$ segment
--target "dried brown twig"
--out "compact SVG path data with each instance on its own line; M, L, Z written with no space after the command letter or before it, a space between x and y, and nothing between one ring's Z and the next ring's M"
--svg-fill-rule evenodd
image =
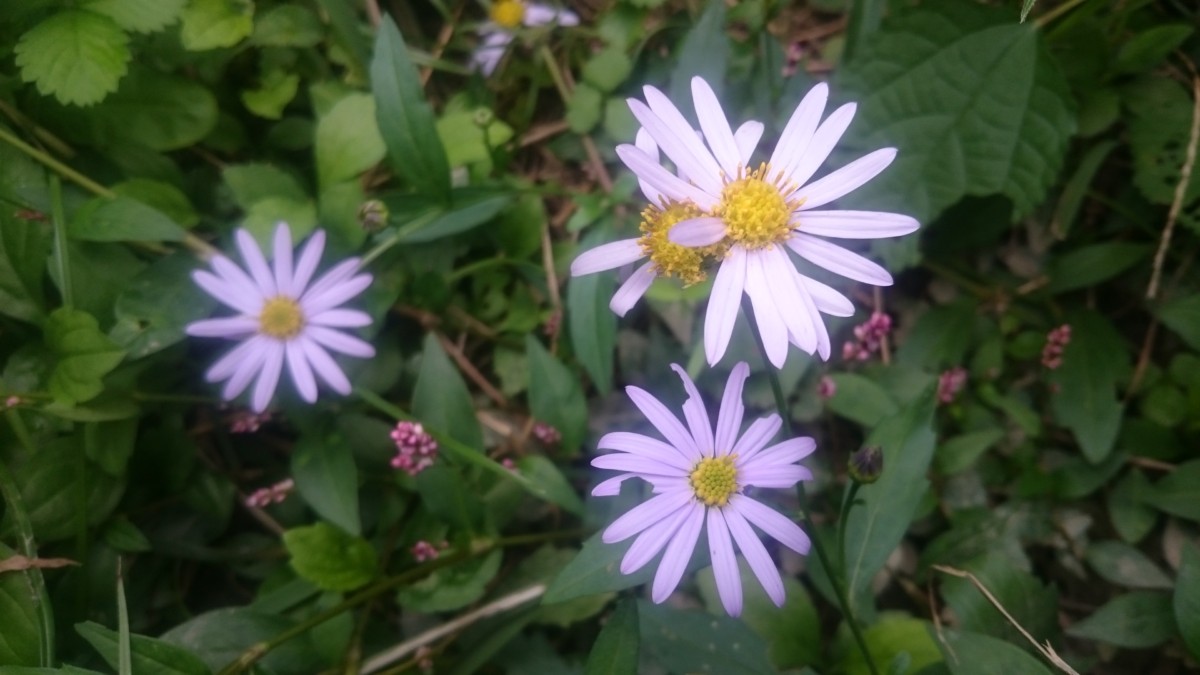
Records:
M1175 226L1183 205L1196 159L1198 142L1200 142L1200 76L1190 61L1184 60L1192 75L1193 111L1189 140L1179 181L1176 187L1166 224L1153 263L1151 279L1145 297L1152 301L1157 295L1166 253L1169 248Z

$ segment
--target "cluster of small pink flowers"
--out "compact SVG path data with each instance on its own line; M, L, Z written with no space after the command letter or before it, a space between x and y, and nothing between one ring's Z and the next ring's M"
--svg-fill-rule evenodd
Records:
M948 404L954 401L965 385L968 378L968 372L963 368L957 366L942 373L939 378L937 395L940 402L944 404Z
M4 406L6 409L10 408L14 408L20 405L22 401L20 397L15 395L11 395L5 399Z
M448 548L448 542L442 541L436 545L424 540L420 540L411 547L410 552L413 557L419 564L439 557L441 551Z
M823 400L827 400L836 395L837 387L835 381L827 375L823 375L820 379L818 384L817 391L818 396Z
M561 441L561 434L556 428L547 423L538 421L534 425L532 431L534 437L543 444L549 446L557 444Z
M248 409L235 411L229 418L229 431L236 434L255 433L265 424L271 420L271 413L267 411L260 413L255 413Z
M290 493L294 490L295 485L293 479L289 478L267 488L262 488L257 490L246 498L245 502L247 506L257 508L264 508L273 503L280 503L285 500Z
M437 455L438 444L423 428L421 424L405 421L400 421L390 435L397 447L398 454L391 460L391 467L405 471L410 475L415 476L432 465Z
M1062 364L1063 351L1071 338L1071 327L1067 323L1050 331L1047 335L1047 340L1042 353L1042 365L1052 370L1059 368Z
M517 465L515 463L511 458L506 457L501 460L501 465L506 469L514 473L518 471Z
M892 328L892 320L886 313L875 311L868 320L854 328L855 342L848 341L844 343L842 353L843 359L848 360L866 361L881 348L882 342L888 335Z
M793 41L788 46L785 53L786 62L781 69L781 75L785 78L790 78L796 73L798 69L805 52L804 45L802 41Z
M557 336L561 328L562 314L560 311L553 311L546 320L543 326L544 334L548 337L553 339Z

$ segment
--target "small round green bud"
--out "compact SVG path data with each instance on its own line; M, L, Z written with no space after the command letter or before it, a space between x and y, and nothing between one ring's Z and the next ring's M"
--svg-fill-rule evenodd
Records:
M376 232L383 229L386 226L389 215L388 207L380 200L373 199L365 202L360 206L357 216L360 223L365 230L369 232Z
M474 124L480 127L487 127L494 121L495 117L493 112L487 108L478 108L473 113L472 117Z
M881 448L877 446L866 446L851 454L848 464L848 473L853 480L862 484L870 484L877 481L883 471L883 454Z

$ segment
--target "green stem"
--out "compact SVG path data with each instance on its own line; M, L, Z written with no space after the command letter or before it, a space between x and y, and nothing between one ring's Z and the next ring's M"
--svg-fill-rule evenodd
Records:
M22 556L32 560L37 558L37 549L32 526L14 477L4 461L0 461L0 494L6 504L18 537L18 548ZM25 570L36 609L39 631L41 635L39 657L39 664L44 667L52 667L54 663L54 625L43 576L41 570L34 566ZM31 440L16 410L7 410L6 415L16 434L27 451L34 451Z
M850 486L846 489L841 507L839 511L837 540L838 538L837 552L839 559L840 569L845 569L845 545L844 547L846 525L849 514L853 507L856 495L861 485L857 480L852 480Z
M570 90L552 53L546 44L542 44L539 48L539 53L542 57L547 67L548 71L561 98L565 105L570 99L571 95Z
M58 272L62 295L63 307L68 308L73 307L73 291L67 246L67 235L62 196L61 181L58 175L50 175L51 214L55 240L54 258Z
M840 608L872 675L878 675L878 671L858 625L855 620L847 594L839 573L833 566L811 515L805 484L801 481L796 485L797 496L801 506L801 520L810 537L813 548L833 589ZM777 371L770 363L762 338L758 331L752 329L760 352L782 422L786 437L791 438L790 413ZM749 324L753 327L748 301L744 300L742 306L743 315Z
M1047 25L1084 2L1084 0L1069 0L1050 11L1034 20L1035 26L1040 29L1044 29Z

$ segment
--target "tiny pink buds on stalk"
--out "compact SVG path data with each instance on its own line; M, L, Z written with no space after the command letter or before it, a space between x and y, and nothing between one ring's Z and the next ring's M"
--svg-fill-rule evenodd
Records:
M1071 338L1071 327L1067 323L1050 331L1047 336L1047 340L1042 353L1042 365L1051 370L1059 368L1062 364L1063 351Z
M543 444L549 446L555 445L561 441L561 435L559 431L551 425L544 422L537 422L533 427L532 432L535 438Z
M827 375L823 375L820 379L818 384L817 393L820 398L824 400L830 399L836 394L837 390L836 382L832 378Z
M940 403L945 404L952 403L956 398L965 385L968 378L968 372L963 368L957 366L947 371L943 372L939 378L937 395Z
M397 455L391 460L391 464L394 468L406 471L410 475L415 476L432 465L437 456L438 444L429 434L425 432L421 424L404 421L400 421L390 435L397 447Z
M270 412L255 413L249 410L240 410L233 413L229 419L229 429L231 433L239 434L254 433L258 431L262 425L270 421L272 416Z
M21 404L22 400L19 396L11 395L5 399L4 404L4 408L8 409L17 407Z
M435 546L435 545L425 540L420 540L411 547L410 552L416 562L421 563L433 560L439 557L441 550L448 548L448 542L444 541Z
M878 311L873 313L868 320L854 328L854 334L857 342L845 342L843 348L843 359L848 360L866 361L881 348L883 340L889 335L892 328L892 319L886 314Z
M257 490L246 498L245 502L247 506L254 508L264 508L273 503L282 503L294 489L295 485L293 479L289 478L269 487Z

